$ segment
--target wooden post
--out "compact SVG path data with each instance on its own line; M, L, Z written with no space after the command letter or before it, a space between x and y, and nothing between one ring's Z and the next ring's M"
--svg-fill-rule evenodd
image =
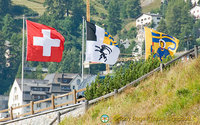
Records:
M114 89L114 97L116 97L118 93L118 89Z
M163 72L164 65L161 63L160 64L160 71Z
M11 105L10 110L10 120L13 120L13 109Z
M196 45L194 45L194 50L195 58L198 58L198 46Z
M76 94L76 90L74 88L73 93L73 99L75 105L77 102Z
M60 123L60 119L61 113L59 111L57 114L58 125Z
M32 116L34 113L34 102L32 101L30 101L30 108L32 109L30 109Z
M85 110L86 113L89 107L88 99L87 101L86 99L84 104Z
M55 96L53 94L51 97L52 109L55 109L55 101L54 103Z

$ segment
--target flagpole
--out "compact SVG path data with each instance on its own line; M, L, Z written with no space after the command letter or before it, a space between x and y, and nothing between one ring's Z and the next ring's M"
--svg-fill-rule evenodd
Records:
M84 22L85 20L83 15L82 19L83 17L83 24L82 28L83 26L82 33L82 80L83 82L84 69Z
M22 46L22 71L21 76L22 74L21 79L21 85L22 95L22 99L23 97L23 91L24 77L24 43L25 37L24 39L25 35L25 17L23 14L23 33Z

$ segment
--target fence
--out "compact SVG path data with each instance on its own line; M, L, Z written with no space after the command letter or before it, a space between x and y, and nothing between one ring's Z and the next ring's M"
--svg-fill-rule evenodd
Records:
M161 63L160 66L156 68L150 72L137 79L121 88L117 90L116 88L114 91L114 92L109 93L105 95L92 100L88 101L83 98L77 100L76 96L75 95L72 102L67 102L59 105L55 105L54 103L54 99L57 98L58 98L71 94L76 95L76 93L87 90L86 89L86 88L79 90L75 90L72 92L62 95L56 96L57 97L52 96L51 98L43 100L36 102L32 102L29 104L23 106L31 106L31 112L28 113L34 114L33 106L32 105L37 103L42 102L49 100L52 100L52 105L51 109L53 109L56 107L57 107L71 103L73 103L76 105L71 106L68 106L67 108L69 108L76 107L68 110L64 112L58 112L58 114L56 118L54 118L50 124L51 125L52 125L57 119L59 124L60 120L60 116L70 111L75 109L76 108L82 104L76 104L76 102L79 101L85 100L85 101L84 106L86 111L88 109L89 105L91 105L98 102L99 101L110 97L115 96L119 93L123 91L129 87L134 85L139 82L145 79L154 73L158 71L160 71L162 72L164 68L175 62L185 56L190 55L188 54L193 54L196 59L198 56L198 46L194 46L194 48L185 53L178 57L164 64ZM21 120L26 119L30 117L34 117L36 116L45 114L46 113L42 113L40 114L36 114L33 116L29 116L25 118L17 119L10 122L6 122L4 123L9 123ZM0 113L3 112L10 111L10 115L11 113L12 115L12 107L11 109L7 109L0 111ZM9 119L8 117L7 120L13 119L13 116L11 115ZM50 111L49 112L49 113L51 112L58 111L58 110L54 109L56 110ZM36 112L43 111L44 109L43 109ZM60 110L65 109L63 108L61 109L59 109ZM18 108L17 106L15 109ZM49 110L48 109L45 109L45 110ZM6 120L5 118L4 120ZM66 106L65 108L66 109Z
M178 57L170 61L165 64L163 64L161 63L159 67L158 67L146 74L130 83L117 90L116 88L114 91L115 92L112 92L97 98L89 101L86 100L84 106L85 106L85 110L87 110L90 104L91 105L95 103L97 103L97 102L102 100L113 96L117 96L118 93L120 93L129 87L134 85L139 82L145 79L154 73L158 71L161 71L162 72L164 68L175 62L183 57L194 53L194 57L197 58L198 56L198 46L194 46L194 48L185 53ZM57 119L59 124L60 120L60 116L64 114L66 112L58 112L58 116L52 121L50 125L52 125Z
M84 89L76 90L74 89L73 91L65 94L56 96L52 95L51 98L48 98L43 100L35 101L36 102L31 101L30 103L23 105L15 107L12 107L8 109L2 110L1 109L0 113L7 112L9 112L10 116L11 117L0 119L0 122L10 120L15 120L13 119L25 116L37 114L37 113L45 111L52 109L56 109L56 108L64 106L70 104L76 104L77 102L85 100L85 98L84 97L79 99L77 99L77 93L81 92L86 90L86 88L82 88ZM56 105L55 103L55 99L60 98L67 96L69 95L73 95L73 100L71 101L66 102ZM30 107L30 112L21 114L14 117L13 114L13 110L20 109L20 108L24 108L26 107ZM37 104L47 102L51 101L51 106L49 107L37 110L34 110L34 105Z

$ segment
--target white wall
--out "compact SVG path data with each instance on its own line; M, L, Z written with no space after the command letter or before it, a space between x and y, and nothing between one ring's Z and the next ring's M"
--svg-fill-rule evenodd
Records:
M200 6L196 6L190 10L190 12L196 19L200 19Z
M8 106L10 109L11 105L12 107L16 107L22 105L23 105L22 102L22 92L16 80L15 80L11 89L10 93L9 94ZM15 116L19 114L22 114L22 109L20 108L18 109L13 110L13 115Z
M146 25L151 23L152 19L153 18L149 15L144 14L137 19L136 20L136 27L140 25Z

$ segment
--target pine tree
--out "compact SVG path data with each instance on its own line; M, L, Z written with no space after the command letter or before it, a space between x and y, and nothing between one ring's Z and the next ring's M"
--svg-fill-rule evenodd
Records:
M0 15L4 15L9 12L11 5L11 0L0 0Z
M108 30L110 34L115 35L117 34L117 31L121 29L121 22L122 22L120 18L120 6L118 1L112 0L111 0L109 4L108 11L109 14L108 19Z
M168 34L166 24L164 19L160 19L162 20L159 22L158 28L157 26L157 31L167 34Z
M126 11L129 19L130 18L134 18L140 15L142 10L141 8L140 1L141 0L127 0L126 3L127 7L126 5Z
M5 39L8 39L6 40L10 39L13 33L17 31L15 31L16 27L14 21L14 19L10 16L12 15L8 14L4 17L3 22L3 24L2 31Z

